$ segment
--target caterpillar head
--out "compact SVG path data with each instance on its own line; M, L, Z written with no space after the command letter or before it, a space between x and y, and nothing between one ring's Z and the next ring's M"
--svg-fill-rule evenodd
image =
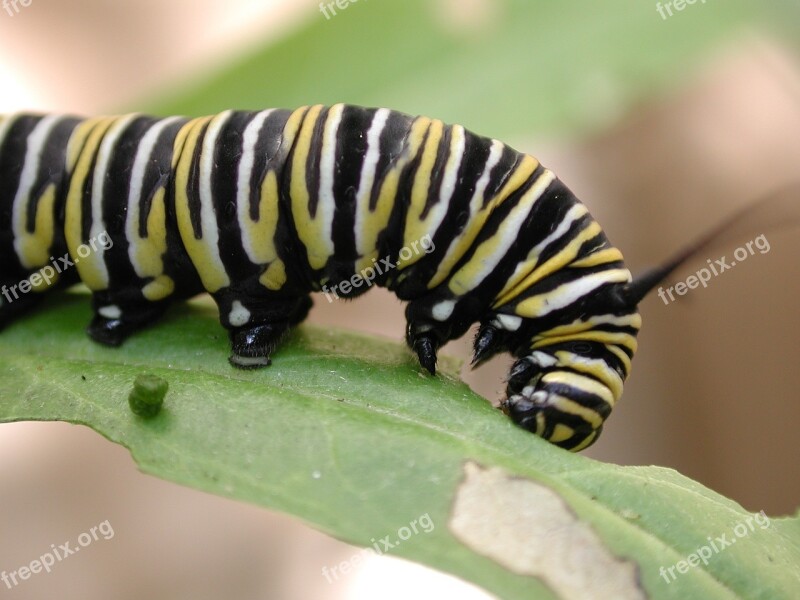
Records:
M511 315L499 315L481 327L475 342L476 364L498 348L498 341L518 359L513 365L507 380L506 398L501 407L517 424L557 445L575 451L581 450L592 444L599 436L603 423L622 394L623 384L630 371L631 361L637 347L636 339L641 321L635 306L621 293L627 284L613 284L581 301L572 309L544 319L532 319Z
M637 349L636 337L642 323L637 306L648 293L701 246L695 245L664 264L633 280L619 281L605 285L582 297L566 310L555 312L550 317L530 319L513 314L499 315L481 328L475 342L475 363L482 361L503 345L517 357L508 377L506 395L501 407L517 424L559 446L574 451L582 450L596 441L602 430L603 423L621 396L624 382L630 372L632 359ZM507 311L519 311L516 305L500 308Z

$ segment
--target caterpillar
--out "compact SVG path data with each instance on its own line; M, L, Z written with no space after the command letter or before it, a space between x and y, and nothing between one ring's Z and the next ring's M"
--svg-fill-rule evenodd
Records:
M82 281L92 292L93 317L86 331L98 343L118 347L128 336L158 319L170 304L207 291L214 299L231 344L230 364L240 368L266 367L282 337L308 315L314 291L351 299L374 285L386 287L406 303L406 341L426 370L435 375L437 349L462 335L477 321L473 366L503 351L514 357L501 407L515 423L561 447L578 452L594 442L620 396L634 356L641 319L636 307L646 293L686 257L681 256L635 280L585 205L550 171L529 155L455 125L386 109L339 104L307 106L294 110L230 111L199 118L131 115L89 118L55 115L14 114L0 118L0 327L5 326L40 302L44 291Z

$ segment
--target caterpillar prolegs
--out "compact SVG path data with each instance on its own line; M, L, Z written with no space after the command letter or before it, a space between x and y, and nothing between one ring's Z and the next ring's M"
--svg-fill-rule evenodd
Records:
M244 368L265 366L284 333L307 317L313 291L354 298L373 284L386 287L407 303L407 341L424 368L434 374L437 349L479 323L473 355L475 365L502 351L517 357L509 374L503 408L517 424L564 448L578 451L593 443L620 395L634 355L639 326L638 302L677 262L635 282L596 221L563 183L537 160L502 143L437 120L392 111L339 104L255 112L231 111L200 118L157 118L138 114L93 118L17 114L0 119L0 325L6 324L35 304L45 290L82 281L92 291L94 315L87 332L96 341L113 346L158 318L170 304L205 291L212 295L231 340L231 364ZM355 284L367 272L371 281Z

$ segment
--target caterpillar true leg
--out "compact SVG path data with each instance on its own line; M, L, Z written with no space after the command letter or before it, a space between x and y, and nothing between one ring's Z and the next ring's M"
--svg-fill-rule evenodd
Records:
M406 336L407 344L417 355L422 366L434 375L438 349L450 341L461 337L469 328L475 320L475 315L468 312L453 299L450 294L440 292L427 295L409 302L406 308L406 317L407 321Z

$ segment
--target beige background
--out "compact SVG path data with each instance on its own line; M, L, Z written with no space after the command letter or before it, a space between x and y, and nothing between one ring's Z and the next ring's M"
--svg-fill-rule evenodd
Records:
M84 428L60 424L14 424L0 428L0 570L13 570L108 518L116 534L8 593L8 598L140 598L363 598L440 597L445 589L467 600L484 596L447 577L395 559L377 557L337 584L327 585L319 570L352 556L356 551L287 517L179 487L138 473L127 453ZM800 370L796 368L800 330L797 309L800 244L796 229L782 232L753 231L742 243L766 232L771 252L752 257L677 303L666 306L655 295L644 302L640 350L623 399L589 456L622 464L655 464L672 467L755 510L779 515L797 510L800 482L797 472ZM745 35L695 67L669 95L637 108L609 131L586 140L520 138L504 140L541 158L584 200L636 272L659 261L751 199L797 177L800 152L800 69L789 51L770 39ZM315 2L139 1L127 2L36 0L13 19L0 12L0 111L35 108L90 113L126 107L184 73L214 68L222 54L291 30L292 23L320 17ZM351 303L328 303L318 298L310 320L402 338L402 305L381 289ZM477 391L491 399L500 398L508 359L498 359L465 377ZM730 245L707 253L681 272L680 279L736 248ZM467 356L469 339L450 345L451 354ZM58 49L69 43L71 60Z

